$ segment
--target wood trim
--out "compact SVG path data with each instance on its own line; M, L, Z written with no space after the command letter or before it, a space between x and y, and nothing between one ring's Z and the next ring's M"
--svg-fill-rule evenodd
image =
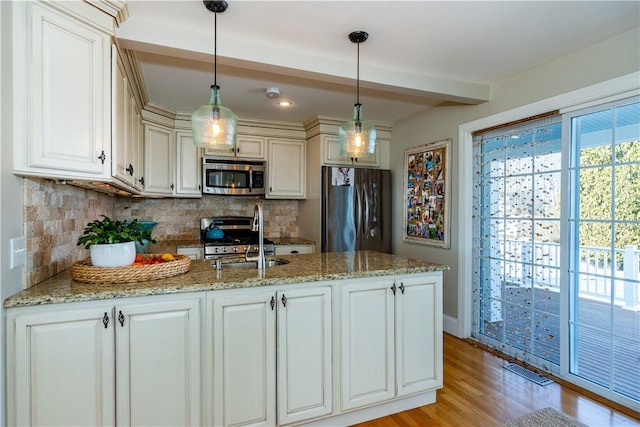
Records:
M551 111L524 118L513 121L490 127L471 132L471 136L474 136L498 129L505 128L535 120L556 115L559 115L559 110L553 110Z

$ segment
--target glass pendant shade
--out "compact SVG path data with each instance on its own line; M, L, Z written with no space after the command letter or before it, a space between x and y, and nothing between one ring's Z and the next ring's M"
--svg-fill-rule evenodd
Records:
M194 145L200 147L216 149L233 149L235 146L237 126L237 117L233 111L221 105L220 88L216 85L212 85L209 104L202 105L192 113L191 118Z
M340 155L344 157L353 158L359 158L374 157L376 148L376 128L372 123L366 120L362 119L362 104L355 104L353 119L344 123L340 128L338 132Z

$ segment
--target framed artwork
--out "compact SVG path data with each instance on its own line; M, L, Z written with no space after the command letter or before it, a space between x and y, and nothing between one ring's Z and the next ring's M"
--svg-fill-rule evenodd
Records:
M406 150L404 154L404 227L403 238L405 242L446 248L450 248L450 213L451 183L449 162L451 139L445 139Z

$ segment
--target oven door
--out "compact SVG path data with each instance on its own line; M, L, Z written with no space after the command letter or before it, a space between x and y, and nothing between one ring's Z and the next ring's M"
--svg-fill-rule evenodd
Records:
M264 164L261 162L243 162L241 163L233 161L224 162L219 160L215 163L203 161L203 170L202 177L203 181L202 190L204 194L233 195L264 195Z

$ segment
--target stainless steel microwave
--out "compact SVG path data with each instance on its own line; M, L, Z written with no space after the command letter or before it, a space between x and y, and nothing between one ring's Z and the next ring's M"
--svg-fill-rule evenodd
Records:
M204 156L202 162L202 190L203 194L226 195L261 196L265 194L265 163L258 161L228 160Z

